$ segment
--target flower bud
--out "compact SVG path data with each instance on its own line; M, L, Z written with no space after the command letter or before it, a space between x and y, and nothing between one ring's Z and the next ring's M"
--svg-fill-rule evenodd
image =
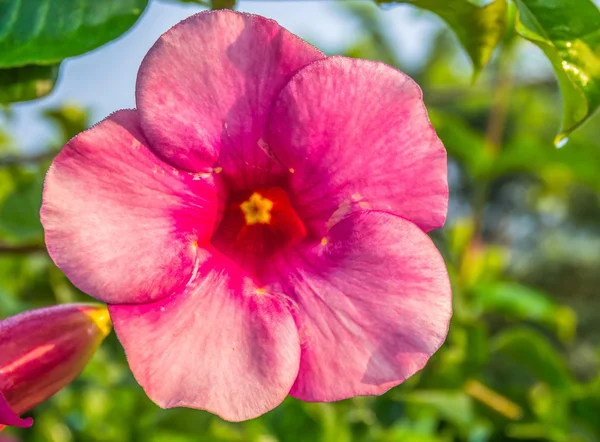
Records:
M26 312L0 321L0 429L5 425L27 427L32 424L32 418L20 419L19 416L50 397L71 382L83 369L99 345L111 330L111 323L107 309L101 304L65 304Z

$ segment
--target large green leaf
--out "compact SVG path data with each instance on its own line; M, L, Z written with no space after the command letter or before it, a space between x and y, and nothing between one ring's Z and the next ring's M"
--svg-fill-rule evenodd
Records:
M13 67L31 64L54 64L67 57L82 54L118 37L132 26L145 8L147 0L0 0L0 67Z
M4 69L0 69L0 104L23 101L33 100L44 96L51 92L56 82L58 75L59 65L42 66L38 65L31 65L23 67Z
M562 358L544 336L535 331L523 328L512 328L498 335L494 340L492 344L493 350L512 360L516 364L521 367L526 369L539 380L544 382L553 387L561 389L567 389L573 385L573 380Z
M546 294L531 287L517 283L503 282L498 282L493 284L479 286L475 291L477 304L487 313L498 313L510 318L530 320L553 326L557 331L559 336L566 340L571 339L575 334L576 318L574 312L568 307L558 305Z
M552 63L562 90L563 102L563 118L560 130L554 142L560 147L565 143L569 134L588 119L600 105L600 12L591 0L517 0L519 18L516 29L519 34L541 48Z
M475 75L487 64L495 48L503 36L507 25L508 6L506 0L494 0L484 6L479 6L468 0L375 0L380 4L405 3L433 12L443 19L454 32L469 55L473 63Z

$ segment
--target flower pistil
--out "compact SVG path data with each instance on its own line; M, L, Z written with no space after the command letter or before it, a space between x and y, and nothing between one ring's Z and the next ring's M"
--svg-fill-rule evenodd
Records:
M273 203L270 199L264 198L259 192L254 192L247 201L240 204L240 207L244 215L245 221L247 225L262 224L269 224L272 218L271 211L273 207Z

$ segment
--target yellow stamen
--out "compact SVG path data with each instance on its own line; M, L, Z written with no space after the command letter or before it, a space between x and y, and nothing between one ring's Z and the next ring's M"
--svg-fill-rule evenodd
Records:
M250 199L240 204L240 208L244 214L245 220L247 225L259 224L269 224L271 220L271 211L273 207L273 202L256 192L250 196Z
M325 246L326 245L328 244L328 239L325 237L324 236L321 240L321 245Z

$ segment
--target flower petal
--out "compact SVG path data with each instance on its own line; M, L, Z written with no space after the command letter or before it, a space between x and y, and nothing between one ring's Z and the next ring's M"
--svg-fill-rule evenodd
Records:
M357 210L368 209L384 210L410 220L426 231L441 227L445 220L448 198L446 152L429 121L418 85L405 74L382 63L341 57L331 57L312 64L301 70L283 89L274 106L268 125L267 140L273 153L293 172L292 186L295 191L294 201L302 219L321 235L345 214Z
M156 153L175 166L195 172L218 165L234 188L258 186L265 183L269 175L275 173L277 163L269 158L261 141L268 113L277 94L296 71L311 62L324 57L321 52L281 27L274 21L258 16L230 11L202 12L190 17L163 34L146 56L139 71L136 98L143 128Z
M451 315L451 291L447 272L442 258L430 239L415 225L399 217L375 211L352 214L334 226L325 241L312 247L291 251L276 263L268 290L281 290L295 300L298 307L297 320L300 332L302 350L299 376L290 394L308 401L334 401L358 395L381 394L420 370L445 340Z
M158 299L171 294L188 281L192 273L198 243L208 242L219 216L216 184L210 177L206 179L169 167L150 152L139 128L137 113L132 110L116 112L96 126L71 140L53 162L46 178L41 214L48 250L52 258L77 287L95 298L112 303L135 303Z
M33 419L29 417L22 419L14 412L8 403L1 391L0 392L0 431L5 425L26 428L30 427L33 423Z
M237 421L254 418L274 408L286 397L297 375L300 351L297 330L291 314L282 300L259 289L236 269L227 267L220 258L207 258L198 270L197 276L184 293L148 305L110 305L109 309L118 336L125 349L129 364L136 378L151 399L163 408L183 406L208 410L228 420Z

